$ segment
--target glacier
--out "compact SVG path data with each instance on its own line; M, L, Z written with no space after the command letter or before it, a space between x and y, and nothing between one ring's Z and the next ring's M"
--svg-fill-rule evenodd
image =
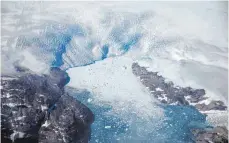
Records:
M228 104L228 79L228 7L228 2L101 2L34 2L24 1L22 2L2 2L2 15L1 62L2 74L18 74L13 65L19 65L27 68L38 74L47 73L51 67L59 67L67 72L71 79L67 86L89 90L90 94L76 98L85 104L95 113L96 119L92 126L92 135L91 142L153 142L192 142L192 136L188 130L193 126L204 126L221 124L220 116L227 117L227 113L221 114L216 111L209 121L193 107L163 106L151 96L149 92L131 72L131 66L134 61L151 71L155 71L167 79L182 87L190 86L194 88L202 88L206 90L206 95L209 100L220 100Z

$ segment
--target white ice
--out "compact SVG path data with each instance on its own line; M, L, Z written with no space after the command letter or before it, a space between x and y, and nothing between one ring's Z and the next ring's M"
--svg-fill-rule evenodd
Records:
M154 106L156 100L152 98L148 90L141 84L139 79L138 79L133 75L131 66L133 61L129 58L124 56L125 57L110 58L97 62L94 64L87 66L74 68L67 70L67 72L71 78L70 82L69 82L68 86L85 89L88 89L94 96L94 102L110 104L113 108L114 112L121 114L127 112L137 113L136 115L141 117L144 116L148 116L153 117L162 116L162 111L160 111L159 107Z
M147 92L131 73L131 65L133 61L137 61L140 65L149 67L148 70L157 71L168 80L172 81L176 84L182 86L191 86L194 88L205 88L207 96L213 99L221 100L227 103L228 87L228 54L228 10L228 2L86 2L28 2L2 2L1 53L2 58L1 68L3 73L14 73L13 65L15 62L30 69L35 72L41 73L45 73L53 60L52 48L57 48L56 45L45 51L42 51L39 46L48 44L44 42L46 33L64 32L69 26L80 25L85 34L84 37L74 36L68 45L66 53L62 55L64 63L61 68L66 68L69 66L79 66L90 63L92 60L101 60L101 49L103 45L109 44L109 57L124 55L127 57L119 58L111 58L101 61L89 66L73 68L68 70L71 78L70 86L85 88L90 89L98 97L97 100L117 106L119 111L125 104L129 104L135 109L141 107L143 114L150 114L155 111L149 111L152 101ZM136 44L132 45L127 53L124 53L122 49L122 44L131 41L131 38L140 34L140 39Z

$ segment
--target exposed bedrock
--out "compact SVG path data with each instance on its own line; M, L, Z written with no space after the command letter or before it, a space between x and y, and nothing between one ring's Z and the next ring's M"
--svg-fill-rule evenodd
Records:
M228 143L228 129L227 131L226 127L216 126L218 127L216 127L212 129L204 129L206 130L200 129L193 129L192 132L195 138L196 142L197 143L212 143L210 142L217 143Z
M210 103L206 105L205 103L200 104L196 104L195 107L200 110L202 111L217 110L226 110L227 109L227 105L226 107L222 101L211 101Z
M202 103L198 103L208 98L205 97L205 90L203 89L194 89L190 87L182 87L176 86L171 82L165 82L165 78L159 75L158 74L157 72L153 72L147 71L145 67L140 67L137 63L133 63L132 68L132 70L133 74L140 78L141 83L148 88L152 95L162 103L167 104L184 106L189 105L192 103L199 111L220 110L227 110L227 106L221 101L212 101L208 104ZM193 129L192 132L195 138L194 139L196 143L228 143L228 131L226 127L222 127L218 126L210 129Z
M1 139L3 143L17 142L30 143L64 143L62 142L71 143L87 143L90 137L90 125L94 120L94 116L91 110L64 91L64 86L69 80L68 75L64 72L57 68L52 68L49 75L40 75L32 74L28 72L21 74L17 77L1 77Z
M172 81L168 82L165 82L165 78L161 76L156 72L151 72L147 71L145 67L140 67L137 63L133 63L132 68L133 74L140 78L142 84L146 86L150 91L154 97L158 99L160 102L168 104L181 105L188 105L191 103L196 104L196 108L202 111L213 110L226 110L227 106L221 101L213 101L210 103L206 105L207 104L200 104L199 102L207 99L208 98L204 96L205 94L205 90L203 89L194 89L190 87L183 87L175 86Z

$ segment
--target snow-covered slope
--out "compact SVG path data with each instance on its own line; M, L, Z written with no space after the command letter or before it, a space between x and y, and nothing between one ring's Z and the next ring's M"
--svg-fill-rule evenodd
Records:
M7 66L16 62L37 72L45 72L49 66L60 66L64 69L90 64L108 57L120 56L127 53L134 60L146 61L150 63L154 71L158 71L166 77L175 80L174 82L180 85L185 84L199 86L199 88L207 88L209 94L215 94L215 96L221 96L225 101L228 93L227 88L227 73L228 69L227 24L227 3L223 2L120 2L34 2L2 2L2 62L2 73L12 71L12 66Z

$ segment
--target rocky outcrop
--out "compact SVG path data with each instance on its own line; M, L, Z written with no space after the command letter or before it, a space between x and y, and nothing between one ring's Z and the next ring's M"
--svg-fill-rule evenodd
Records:
M228 130L224 127L219 126L211 129L204 129L206 130L200 129L193 129L192 132L195 138L196 143L211 143L209 142L218 143L228 143Z
M168 82L165 82L165 78L161 76L156 72L151 72L147 71L145 67L140 67L137 63L133 63L132 68L132 70L133 74L140 78L142 84L146 86L155 98L156 98L161 102L166 104L181 105L187 105L192 104L190 103L196 104L196 108L202 111L213 110L226 110L227 108L222 101L213 101L209 104L208 105L204 104L200 104L199 102L207 99L208 98L204 96L205 94L205 90L203 89L194 89L190 87L183 87L175 86L172 81Z
M211 101L210 103L206 105L205 103L200 104L196 104L195 107L200 110L202 111L217 110L226 110L227 109L227 105L226 107L222 101Z
M50 71L50 75L39 75L28 73L24 73L17 77L7 77L5 76L1 78L1 126L1 134L2 142L7 143L13 142L34 143L38 142L41 143L60 143L67 142L65 143L75 142L86 143L90 137L90 126L94 119L93 113L84 105L72 97L68 95L68 93L64 92L64 86L69 80L68 75L64 72L57 68L52 68Z
M151 72L147 71L145 67L140 67L137 63L133 63L132 67L132 71L134 75L140 78L141 83L147 87L154 97L160 101L161 103L173 105L183 105L183 106L192 104L193 105L200 111L219 110L227 110L227 106L221 101L212 101L208 104L200 103L199 102L204 100L207 99L204 95L205 95L205 90L203 89L194 89L190 87L182 87L176 86L171 82L165 82L165 78L161 76L156 72ZM194 141L197 143L228 143L228 131L226 127L213 127L215 128L207 129L193 129L192 132L194 136Z

